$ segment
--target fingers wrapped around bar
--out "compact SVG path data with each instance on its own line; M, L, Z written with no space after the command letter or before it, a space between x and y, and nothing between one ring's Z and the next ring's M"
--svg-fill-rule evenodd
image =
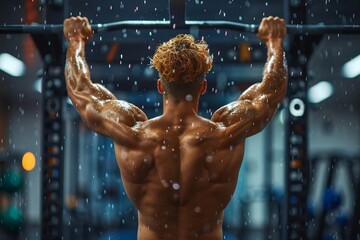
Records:
M69 40L75 40L79 39L86 40L93 38L92 37L93 32L88 20L86 17L81 17L77 16L79 17L72 17L64 20L64 25L63 30L65 38Z

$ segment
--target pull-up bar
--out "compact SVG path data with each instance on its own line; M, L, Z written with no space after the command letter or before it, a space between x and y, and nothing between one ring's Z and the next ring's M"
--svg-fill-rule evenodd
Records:
M248 24L229 21L185 21L185 23L177 26L169 21L155 21L133 20L129 20L127 21L120 21L102 24L92 24L91 27L95 33L116 31L123 29L166 29L170 30L174 29L183 30L188 30L192 28L205 29L224 29L233 30L241 32L257 33L259 24ZM322 24L300 25L291 25L286 25L288 34L360 34L360 25L326 25ZM46 24L42 25L36 24L30 25L6 25L0 26L0 34L39 34L62 33L63 29L63 24Z

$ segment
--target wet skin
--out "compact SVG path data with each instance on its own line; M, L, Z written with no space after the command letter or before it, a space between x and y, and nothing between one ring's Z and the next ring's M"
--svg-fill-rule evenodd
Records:
M278 103L285 97L287 82L287 69L282 44L286 31L285 24L282 19L270 17L262 20L259 29L258 38L267 44L268 52L268 59L264 69L263 82L255 84L245 91L237 100L217 110L209 121L197 115L199 98L206 88L205 80L198 96L193 96L192 100L179 99L163 94L163 115L149 120L143 111L131 104L117 99L114 95L101 85L92 83L88 66L85 59L85 41L91 38L92 31L86 18L77 17L64 20L64 33L69 42L65 71L68 94L87 126L98 133L111 138L115 144L116 158L127 194L138 210L138 239L194 239L219 240L223 238L222 229L224 210L230 200L235 188L244 153L245 139L261 131L271 119L277 108ZM163 93L160 80L158 82L159 93Z

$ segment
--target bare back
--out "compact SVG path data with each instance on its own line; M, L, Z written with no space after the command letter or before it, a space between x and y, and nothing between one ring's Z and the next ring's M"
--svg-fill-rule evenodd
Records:
M236 186L239 169L242 161L244 150L244 138L230 140L225 127L202 118L196 117L182 121L175 125L160 117L142 123L136 130L141 133L139 144L136 148L127 148L116 145L115 151L125 188L128 195L139 211L139 220L138 239L222 239L222 231L223 211L230 200Z

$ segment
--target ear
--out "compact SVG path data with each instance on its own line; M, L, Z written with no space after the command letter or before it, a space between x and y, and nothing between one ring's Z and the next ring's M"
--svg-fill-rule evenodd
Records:
M204 80L201 87L199 91L199 92L202 96L206 91L207 87L207 81L205 78Z
M164 94L164 92L161 84L161 80L159 78L157 82L157 87L158 91L160 94Z

